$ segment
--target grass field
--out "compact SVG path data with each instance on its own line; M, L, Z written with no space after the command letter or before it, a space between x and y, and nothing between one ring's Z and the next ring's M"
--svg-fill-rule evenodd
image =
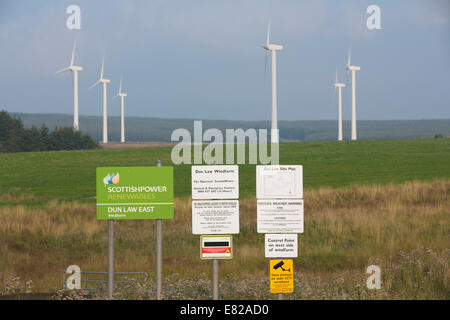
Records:
M285 164L300 164L304 165L305 233L299 236L299 257L294 259L295 293L286 297L298 299L379 299L450 299L450 141L446 139L303 143L281 144L280 163ZM27 289L26 281L33 280L32 290L46 292L61 288L62 272L68 265L76 264L86 271L107 271L107 223L95 219L95 167L103 166L153 165L157 158L170 165L170 147L142 149L115 149L74 152L0 154L0 257L0 292L5 294ZM174 220L164 221L164 257L165 297L169 299L187 298L191 299L210 298L210 263L199 259L199 237L191 234L190 181L190 165L174 167L176 198ZM234 260L220 262L221 298L238 299L264 299L275 298L268 292L268 259L264 258L264 235L256 233L255 166L243 164L240 168L240 234L233 237L235 250ZM155 227L153 221L121 221L116 223L115 254L115 271L147 271L150 275L149 282L117 291L118 298L154 298ZM382 290L367 291L365 270L369 264L378 264L382 270Z
M280 164L301 164L304 168L304 188L316 188L327 186L338 188L348 186L352 184L399 183L416 179L430 181L437 178L450 178L450 139L419 139L415 140L405 140L325 142L286 143L280 144ZM9 154L0 154L0 192L17 191L21 193L33 194L38 197L46 197L69 200L83 200L94 201L95 191L95 168L99 166L153 166L157 159L163 160L163 165L171 165L171 147L156 147L137 149L108 149L103 150ZM190 165L174 165L175 193L177 197L189 196L191 186ZM256 169L254 165L240 165L240 197L245 198L255 194Z

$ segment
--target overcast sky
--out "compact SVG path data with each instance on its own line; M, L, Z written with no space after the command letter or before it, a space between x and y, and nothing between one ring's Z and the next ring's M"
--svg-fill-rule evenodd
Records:
M120 115L119 100L111 98L117 93L120 77L123 73L127 115L178 118L252 120L269 120L271 116L271 96L270 67L264 80L265 51L261 46L265 41L267 24L270 14L272 23L271 42L284 45L284 50L277 54L278 84L278 114L280 120L337 120L337 97L333 98L335 71L337 66L341 80L345 81L345 66L349 47L352 46L352 64L362 66L357 75L357 118L367 120L412 119L433 119L450 118L450 0L307 0L279 1L271 0L113 1L60 1L0 0L0 108L11 112L62 113L72 114L73 110L73 92L70 72L55 75L56 71L69 65L74 37L79 38L75 61L84 68L79 77L80 114L102 115L100 87L87 90L99 78L101 59L105 55L105 77L112 79L108 89L108 111L110 115ZM76 3L81 9L81 30L68 30L66 7ZM381 8L381 30L369 30L366 25L368 6L373 4ZM351 118L350 85L343 95L344 119Z

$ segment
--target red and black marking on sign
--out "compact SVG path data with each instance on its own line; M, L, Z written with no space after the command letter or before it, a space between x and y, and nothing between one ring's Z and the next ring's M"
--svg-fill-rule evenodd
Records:
M202 249L202 253L230 253L231 251L231 247L229 241L216 241L214 242L204 242L204 246Z

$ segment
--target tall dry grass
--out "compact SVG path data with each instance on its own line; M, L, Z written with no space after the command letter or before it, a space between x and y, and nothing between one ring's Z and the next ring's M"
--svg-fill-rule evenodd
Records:
M448 255L441 254L450 244L450 180L437 180L432 182L410 182L399 185L352 186L344 189L323 188L316 190L305 190L305 233L299 236L299 256L295 261L295 269L301 279L320 277L325 282L342 273L361 274L369 264L379 264L383 270L393 270L403 275L385 282L392 297L401 297L402 287L409 288L404 297L413 291L413 284L427 277L427 272L411 264L399 271L395 268L405 260L404 255L424 246L447 261L433 277L434 288L442 288L435 282L448 281ZM84 270L97 271L107 271L107 222L96 220L95 205L83 203L52 200L41 206L9 205L0 207L0 288L5 286L9 278L19 277L33 281L35 290L46 291L61 288L62 272L68 265L77 264ZM191 199L178 197L175 201L175 219L163 222L163 259L165 275L178 274L178 279L192 279L200 274L210 274L210 263L199 260L199 237L191 234ZM268 261L264 257L264 236L256 233L256 199L240 199L240 234L234 236L234 260L221 262L221 278L231 274L238 278L254 277L265 279L268 271ZM153 221L117 221L115 232L115 270L120 271L148 271L151 279L154 270L155 230ZM442 293L436 294L439 289L430 289L430 295L442 297ZM8 195L8 203L14 202L14 196ZM357 283L347 279L345 283Z

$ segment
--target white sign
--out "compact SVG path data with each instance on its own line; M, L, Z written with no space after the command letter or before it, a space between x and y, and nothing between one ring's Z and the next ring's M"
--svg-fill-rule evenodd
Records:
M256 194L258 199L275 199L279 198L286 199L299 199L303 198L303 167L300 165L276 165L262 166L258 165L256 168Z
M257 233L303 233L303 200L288 200L257 200Z
M297 234L265 234L265 258L296 258L298 255L298 240Z
M232 259L232 235L226 236L200 236L200 259Z
M192 201L192 230L193 234L235 234L239 233L239 200L211 200L209 201Z
M211 165L209 166L192 166L192 199L239 199L239 184L238 165Z

